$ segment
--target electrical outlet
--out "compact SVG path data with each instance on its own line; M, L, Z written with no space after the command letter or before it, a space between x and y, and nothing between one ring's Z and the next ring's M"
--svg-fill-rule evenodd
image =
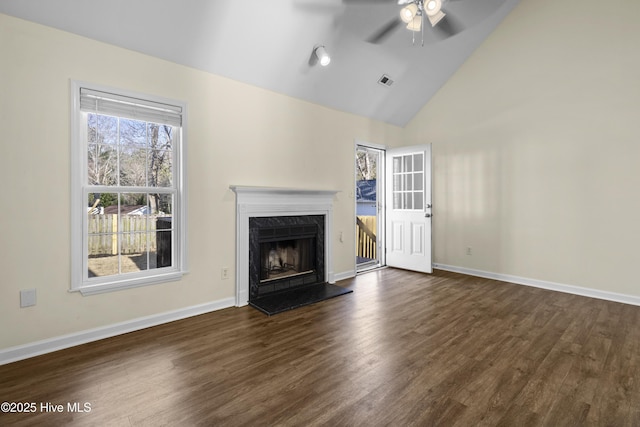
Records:
M471 247L467 247L466 252L466 254L470 256L471 254L472 256L472 249Z
M21 290L20 293L20 306L23 307L27 307L36 305L36 289L29 289L25 290Z
M227 267L223 267L221 270L221 277L224 281L225 280L229 278L229 268Z

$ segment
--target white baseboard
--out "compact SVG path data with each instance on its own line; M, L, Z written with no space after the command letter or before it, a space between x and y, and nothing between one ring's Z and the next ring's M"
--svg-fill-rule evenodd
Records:
M102 327L96 328L0 350L0 366L5 364L95 341L198 315L226 308L235 306L235 298L227 298L221 300L131 320ZM434 263L432 268L442 270L518 284L611 301L640 306L640 297L636 296L604 291L504 274L442 264ZM357 273L353 270L334 274L334 280L339 281L355 277Z
M339 273L335 273L333 277L335 282L337 282L343 280L352 278L356 276L355 270L350 270L343 272Z
M505 274L496 273L473 269L442 264L433 263L433 268L436 269L496 280L540 288L555 291L583 296L633 305L640 306L640 297L632 295L622 294L575 286L540 280L527 278Z
M227 298L221 300L139 318L102 327L82 331L18 346L0 349L0 365L2 365L86 343L127 333L170 322L234 306L236 298Z

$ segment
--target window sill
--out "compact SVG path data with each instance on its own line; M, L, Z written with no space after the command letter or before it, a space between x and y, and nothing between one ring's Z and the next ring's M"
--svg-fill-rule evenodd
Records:
M111 282L95 284L85 284L77 288L70 290L73 292L79 292L84 296L92 295L128 289L138 287L180 280L185 273L184 271L174 271L163 274L160 274L148 277L136 278Z

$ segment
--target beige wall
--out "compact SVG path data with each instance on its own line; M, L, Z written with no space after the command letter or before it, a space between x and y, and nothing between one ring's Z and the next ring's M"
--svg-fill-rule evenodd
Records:
M220 269L228 266L233 273L235 265L235 198L228 185L254 185L339 190L334 208L334 273L354 270L353 239L338 240L338 232L353 236L353 155L354 139L389 145L399 144L402 129L353 115L339 112L174 64L34 24L0 14L0 121L1 137L0 176L4 190L1 195L0 248L0 298L0 349L142 317L234 297L234 277L221 281ZM187 148L188 210L189 274L177 282L85 297L70 292L70 151L69 86L70 78L180 100L188 102ZM19 308L19 289L37 288L37 306Z
M434 163L434 260L438 263L640 296L633 268L638 262L640 160L640 51L639 1L612 0L600 14L596 0L524 0L404 130L359 117L327 109L215 76L16 19L0 15L0 123L1 135L0 177L4 183L0 213L0 323L0 349L231 297L234 293L234 279L220 281L220 267L234 267L234 197L229 184L301 187L341 190L335 204L334 271L338 273L353 269L353 241L338 242L338 232L352 233L353 139L389 145L433 142ZM68 292L70 279L69 168L69 78L187 101L189 108L188 136L189 234L190 274L178 282L86 297ZM37 306L19 309L19 289L38 288Z
M519 5L405 129L406 143L432 142L434 158L434 261L443 264L631 295L640 296L636 271L640 256L638 241L640 237L640 63L640 2L616 0L603 4L595 0L523 0ZM472 247L472 256L466 255L466 247Z

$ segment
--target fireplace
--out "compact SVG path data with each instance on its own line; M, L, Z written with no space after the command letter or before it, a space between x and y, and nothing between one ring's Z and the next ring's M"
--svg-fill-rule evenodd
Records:
M256 253L254 248L260 245L260 236L250 232L250 221L254 227L272 228L278 230L280 226L288 227L292 224L285 224L274 218L285 218L300 217L309 217L323 218L322 221L315 220L318 230L315 240L315 273L309 273L304 269L296 275L292 274L288 286L299 286L299 280L308 281L314 276L319 282L335 283L333 269L332 229L333 223L333 200L337 192L329 190L314 190L230 185L230 189L236 194L236 306L246 306L252 298L252 292L269 292L273 284L273 296L279 296L286 291L275 289L287 286L282 278L276 278L273 283L263 282L264 289L260 289L260 263L256 264L255 259L250 262L250 252ZM254 251L249 250L253 245ZM296 224L305 226L310 224Z
M257 298L314 284L325 282L324 241L324 229L325 219L324 215L297 215L291 216L249 217L249 302Z

